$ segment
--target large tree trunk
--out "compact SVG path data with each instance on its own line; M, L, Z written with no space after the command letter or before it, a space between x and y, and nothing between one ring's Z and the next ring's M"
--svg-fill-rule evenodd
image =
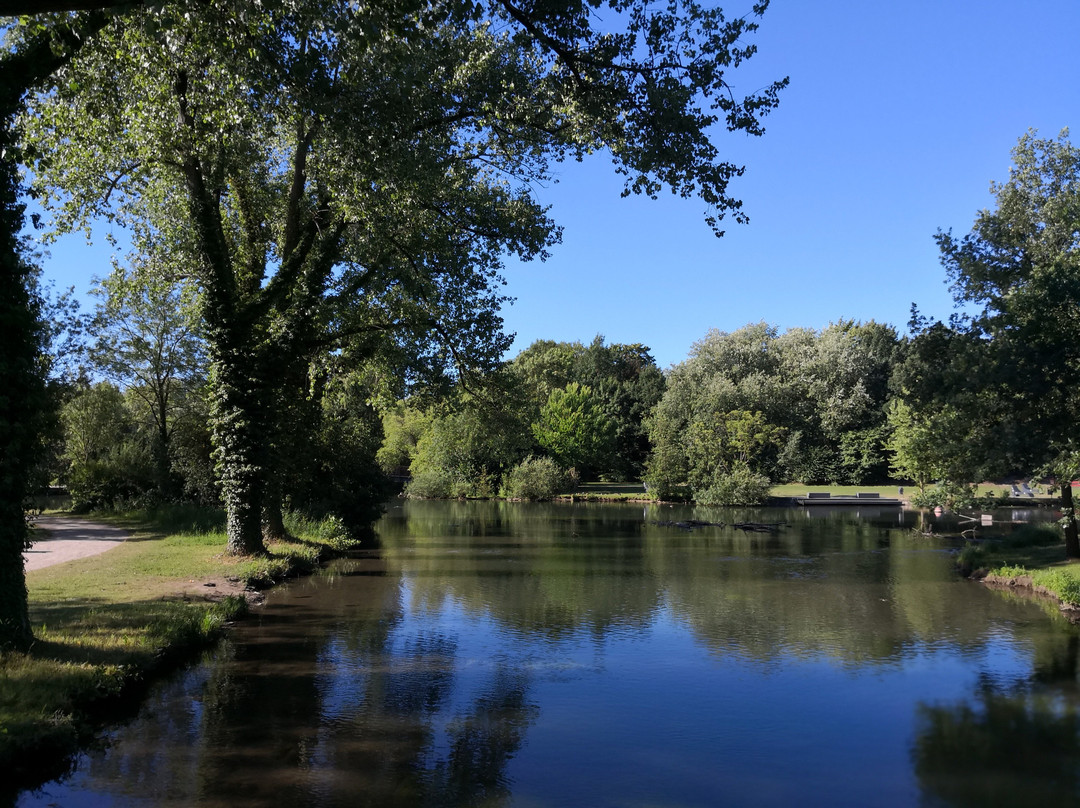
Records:
M28 491L29 477L41 422L44 386L37 361L40 345L38 320L29 292L27 267L21 256L19 236L23 221L23 209L17 199L18 185L15 165L11 157L15 143L12 131L13 117L18 100L12 88L5 87L0 123L0 285L0 449L0 650L26 650L32 641L28 610L23 553L26 544L27 532L23 506ZM9 69L0 73L0 82L10 82L14 79Z
M57 70L109 21L103 13L96 11L39 33L17 53L5 54L0 67L0 536L0 650L27 649L32 641L28 610L23 553L27 537L24 504L46 403L38 356L41 347L38 318L29 293L28 269L22 258L20 240L25 211L18 201L17 142L12 126L27 91ZM58 10L98 8L117 4L110 2L88 2L77 6L44 0L27 4L26 14ZM8 14L25 12L8 8Z
M268 470L266 484L264 488L262 528L263 538L267 541L277 541L289 539L289 535L283 521L282 500L280 485L272 471Z
M227 552L234 555L262 554L266 552L261 530L265 458L265 431L262 426L263 416L258 388L254 380L258 376L252 367L253 360L235 349L218 354L211 339L211 352L219 355L214 359L211 388L212 403L211 417L219 480L227 517Z
M1080 537L1078 537L1078 529L1073 507L1073 494L1070 480L1062 480L1061 485L1061 496L1064 519L1065 549L1067 558L1080 558Z
M31 454L35 443L38 421L28 409L41 401L37 393L40 380L35 372L34 316L26 291L24 270L13 243L16 230L11 221L13 167L6 162L0 170L4 175L2 226L4 243L0 260L0 345L0 427L0 650L26 650L32 641L28 610L23 553L27 536L23 506L27 491Z

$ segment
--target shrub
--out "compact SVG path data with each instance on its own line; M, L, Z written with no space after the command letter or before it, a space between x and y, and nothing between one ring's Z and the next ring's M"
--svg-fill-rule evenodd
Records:
M435 499L458 498L464 496L465 482L456 478L448 469L438 467L414 473L411 479L405 486L404 493L408 498Z
M574 483L573 476L560 467L551 457L529 457L510 470L504 480L502 495L509 499L538 500L550 499L573 488Z
M985 548L981 546L972 544L967 544L960 552L957 559L957 569L964 575L970 575L977 570L985 570L989 563L989 556Z
M759 504L768 498L772 483L766 476L757 472L742 464L738 464L729 472L718 472L706 488L693 490L693 500L704 505L752 505Z
M1080 605L1080 580L1068 570L1053 569L1051 570L1040 570L1034 578L1035 583L1042 586L1059 597L1063 602L1073 605Z

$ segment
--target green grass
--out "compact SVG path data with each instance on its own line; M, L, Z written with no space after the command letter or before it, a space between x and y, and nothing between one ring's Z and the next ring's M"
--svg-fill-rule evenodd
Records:
M650 499L650 495L645 490L642 482L591 482L579 484L573 493L557 496L556 500L569 500L591 502L609 502L640 501Z
M1055 524L1024 524L999 541L969 544L959 553L957 565L963 573L1002 583L1029 583L1032 587L1043 590L1069 605L1080 606L1080 561L1066 559L1062 531Z
M27 573L31 619L36 640L29 653L0 656L0 769L23 782L56 774L56 769L94 727L104 708L136 689L152 674L191 658L215 639L226 624L246 611L247 601L230 593L246 584L259 589L298 573L313 570L328 550L344 544L339 524L296 517L286 521L298 540L273 544L267 557L236 558L224 555L225 539L220 514L192 508L172 508L155 511L91 517L123 526L132 532L132 539L103 554Z
M898 485L875 486L867 485L809 485L801 483L791 483L772 487L770 494L775 497L803 497L809 492L828 492L835 496L852 496L860 492L877 492L883 497L891 497L895 498L898 494ZM911 492L909 488L905 486L905 493Z
M853 495L859 492L876 492L885 497L898 497L899 484L877 485L809 485L801 483L790 483L771 487L771 495L775 497L794 497L805 496L809 491L820 492L828 492L836 496ZM989 484L979 484L978 493L981 497L992 493L995 497L1008 496L1011 490L1009 485ZM909 485L904 485L904 498L909 497L918 491L917 486ZM936 487L929 485L928 490Z

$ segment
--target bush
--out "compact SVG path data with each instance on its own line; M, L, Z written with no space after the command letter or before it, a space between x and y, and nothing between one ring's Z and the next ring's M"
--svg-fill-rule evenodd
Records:
M694 489L693 498L697 503L705 505L753 505L762 503L768 498L772 482L764 475L756 472L744 465L737 465L729 472L719 472L715 474L709 486L703 489Z
M1034 583L1042 586L1059 597L1065 603L1073 605L1080 605L1080 580L1068 570L1053 569L1053 570L1039 570L1034 577Z
M561 468L551 457L528 457L508 472L505 478L502 491L503 496L510 499L533 500L546 500L571 490L575 482L572 475Z
M409 498L432 499L451 499L462 498L467 495L468 487L467 482L459 478L445 468L433 468L413 474L411 479L406 485L404 491L405 496Z

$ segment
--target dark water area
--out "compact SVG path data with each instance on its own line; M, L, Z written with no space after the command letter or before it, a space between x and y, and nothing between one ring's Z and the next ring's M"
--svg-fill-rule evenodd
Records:
M1077 710L1080 633L1052 607L956 578L950 542L917 535L918 513L885 510L745 510L623 505L395 502L379 525L380 547L278 590L204 662L156 688L136 719L110 733L104 748L84 754L71 776L19 797L18 806L710 806L727 805L932 806L1077 804L1080 794L1080 727ZM688 530L667 523L687 521L781 523L770 533L714 525Z

